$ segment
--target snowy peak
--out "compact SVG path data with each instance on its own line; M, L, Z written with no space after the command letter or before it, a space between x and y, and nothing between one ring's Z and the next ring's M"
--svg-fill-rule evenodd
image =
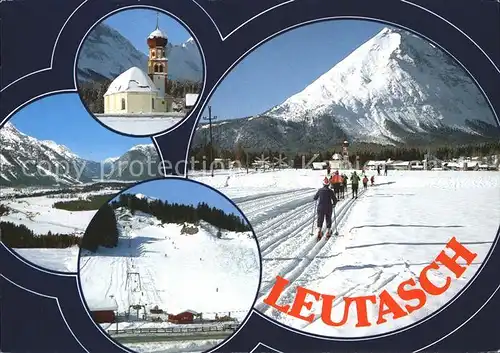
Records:
M66 157L72 159L78 159L79 157L75 154L68 148L66 146L57 144L56 142L49 140L44 140L40 142L40 143L45 146L52 150L61 156Z
M101 162L104 164L111 164L113 163L121 157L110 157L105 159Z
M187 48L185 47L194 46L192 45L196 46L196 44L193 38L191 37L182 44L182 47Z
M389 28L385 28L300 92L292 96L263 115L285 121L304 122L314 125L321 119L326 117L339 126L348 137L369 142L386 143L392 141L403 141L393 130L394 124L407 132L425 132L430 129L452 128L466 133L471 132L466 120L478 120L491 124L495 123L492 113L484 98L467 73L447 55L423 39L403 30Z
M158 200L157 198L145 195L141 193L138 193L134 195L137 199L146 200L149 202L151 201L155 201Z

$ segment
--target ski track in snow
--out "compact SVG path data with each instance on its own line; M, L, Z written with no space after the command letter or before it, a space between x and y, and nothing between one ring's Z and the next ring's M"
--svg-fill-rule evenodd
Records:
M248 176L244 174L232 177L222 191L236 203L250 221L258 239L262 258L262 282L255 308L266 315L288 326L308 332L330 336L356 337L387 332L415 322L436 311L458 293L478 269L493 241L498 227L498 221L493 215L500 210L500 174L493 172L403 172L391 171L388 176L375 176L376 182L365 191L361 183L358 198L352 200L349 189L346 199L340 200L335 209L339 236L334 235L328 240L316 241L316 226L312 227L315 214L313 196L319 187L323 172L313 171L306 172L288 171L288 178L281 172L268 172ZM290 317L263 303L279 275L290 282L277 303L292 304L298 286L337 296L334 302L334 318L339 318L338 310L343 310L343 297L376 294L385 289L391 292L403 281L418 277L420 270L432 261L454 235L479 256L446 296L436 297L417 313L394 322L363 330L348 327L336 328L326 326L321 320L321 304L316 302L311 310L303 310L302 314L314 313L314 318L311 323ZM480 201L489 196L489 206L484 206L473 215L466 205L476 201ZM193 176L200 181L218 187L224 177L217 175L213 178ZM431 274L435 281L443 281L447 273L442 271ZM369 317L377 317L376 307L369 309ZM360 257L350 257L356 249L361 249ZM376 175L372 170L367 176Z

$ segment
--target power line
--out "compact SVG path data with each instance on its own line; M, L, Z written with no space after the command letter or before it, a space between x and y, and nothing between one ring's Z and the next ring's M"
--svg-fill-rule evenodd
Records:
M210 164L211 174L212 178L214 176L213 161L213 141L212 126L212 122L213 120L217 120L217 116L212 116L212 113L211 106L208 106L208 117L203 117L204 120L208 120L209 122L209 128L210 148Z

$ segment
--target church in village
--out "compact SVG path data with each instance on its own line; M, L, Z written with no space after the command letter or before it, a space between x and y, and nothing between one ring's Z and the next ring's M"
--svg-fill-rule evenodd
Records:
M166 56L166 48L168 41L167 37L159 28L158 19L157 25L155 30L151 33L147 39L147 44L149 48L149 53L147 70L147 74L138 67L132 67L118 76L110 85L104 95L104 114L108 115L136 115L149 114L153 113L153 115L172 112L172 108L173 98L167 94L168 69L168 59Z

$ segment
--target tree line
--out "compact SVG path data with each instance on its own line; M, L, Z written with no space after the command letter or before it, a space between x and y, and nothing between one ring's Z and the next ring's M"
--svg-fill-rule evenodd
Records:
M130 183L122 182L108 182L110 183L102 182L99 182L82 186L72 187L55 188L50 190L27 192L23 189L28 187L26 186L19 186L14 190L15 194L10 194L6 196L0 196L0 200L5 199L19 199L31 197L36 197L45 196L49 197L57 195L63 195L64 198L69 197L74 197L70 195L77 195L77 193L83 193L95 191L99 191L105 189L122 189L127 187L131 185Z
M134 195L130 194L121 194L117 200L110 202L113 208L128 207L133 214L138 211L153 215L163 223L184 223L184 222L197 224L201 221L205 221L213 226L230 231L241 232L251 231L250 226L240 217L231 213L227 213L222 210L215 207L211 207L206 203L202 202L195 206L175 203L169 203L168 201L156 200L150 200L142 198L138 198Z
M214 146L211 159L210 145L194 146L190 152L190 159L197 162L188 161L188 167L193 170L208 170L214 159L225 159L227 163L214 163L214 168L229 168L228 161L239 161L243 167L250 166L257 161L266 161L271 164L282 162L293 168L301 168L310 161L319 162L330 159L334 153L342 154L342 147L334 148L326 150L308 151L292 153L282 153L278 151L267 150L245 149L238 143L234 149L222 149ZM357 157L361 166L371 160L403 160L407 161L424 159L427 152L438 159L445 160L467 156L488 157L495 155L500 155L500 142L490 142L486 143L457 145L449 146L401 147L397 146L386 146L364 143L360 143L349 147L349 160L355 165Z
M116 195L114 194L105 194L101 195L92 195L86 199L82 198L75 200L63 201L55 202L52 207L58 209L70 211L81 211L98 210L102 205L106 203Z
M79 84L79 92L82 99L85 103L88 109L93 113L100 114L104 113L104 95L112 81L108 79L104 79L99 81L81 82ZM167 80L166 93L174 98L184 99L186 94L191 93L197 94L197 93L201 92L202 83L198 81L184 80Z
M65 234L53 233L50 231L46 234L36 234L24 225L20 225L9 222L0 222L1 241L11 248L66 248L80 244L81 237L73 234Z

